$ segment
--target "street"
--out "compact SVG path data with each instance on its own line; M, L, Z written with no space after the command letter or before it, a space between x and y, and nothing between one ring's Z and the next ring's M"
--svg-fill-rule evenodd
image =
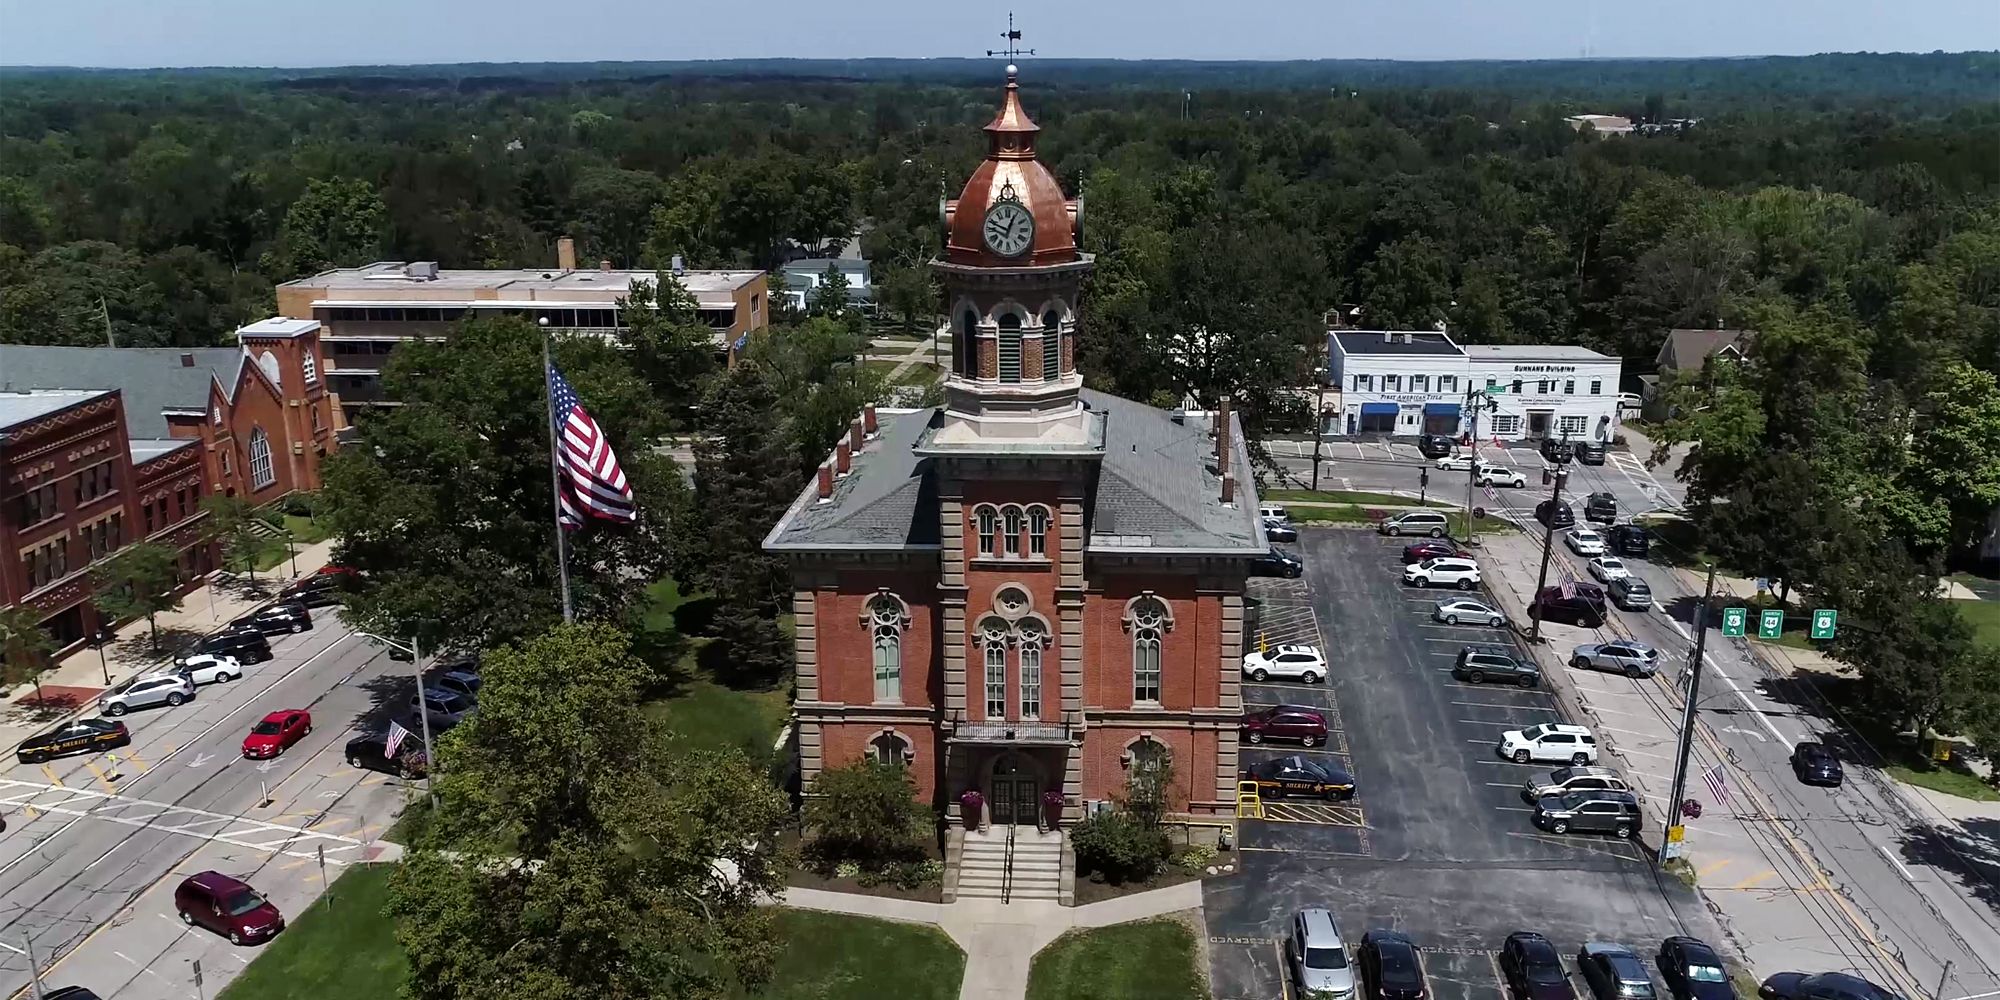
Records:
M126 750L21 766L10 752L0 770L0 803L9 825L0 845L0 981L9 996L27 995L29 941L47 987L84 985L108 1000L152 1000L213 995L258 953L258 946L237 947L207 930L184 927L173 908L173 888L187 875L211 868L241 879L271 900L290 922L322 892L321 855L328 881L344 867L379 855L378 838L401 807L406 790L398 782L347 766L342 747L353 734L383 721L388 704L409 698L408 664L392 663L377 644L349 634L331 608L316 612L314 630L271 639L276 659L247 667L243 679L202 687L194 701L180 707L137 710L123 717L134 739ZM265 712L282 708L308 708L315 722L310 734L275 759L253 763L239 754L244 735ZM205 984L197 991L193 971L198 960Z

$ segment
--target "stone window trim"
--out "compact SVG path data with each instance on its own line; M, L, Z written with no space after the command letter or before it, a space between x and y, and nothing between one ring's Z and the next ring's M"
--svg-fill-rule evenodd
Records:
M997 541L1000 519L998 508L990 504L980 504L973 508L972 515L977 543L976 550L979 557L993 557L997 555Z
M1009 504L1001 507L1001 550L1004 555L1011 557L1020 557L1024 547L1022 542L1027 526L1026 511L1019 505Z
M863 609L858 617L858 624L863 627L892 625L899 631L906 631L911 625L912 617L908 604L887 587L876 589L863 604Z
M1165 632L1172 632L1175 622L1171 605L1154 591L1146 590L1127 600L1121 619L1122 626L1129 633L1138 628L1157 628ZM1144 603L1149 601L1157 605L1160 613L1156 615L1147 615Z
M1121 768L1128 770L1138 761L1140 748L1148 743L1157 748L1160 752L1171 753L1171 749L1162 741L1158 739L1148 730L1142 730L1139 734L1123 743L1119 760Z
M868 749L868 753L872 758L874 749L885 739L899 746L900 761L888 762L907 767L913 766L917 753L914 741L907 735L902 733L894 727L883 727L871 736L865 745Z
M1054 630L1047 618L1037 612L1027 612L1012 621L996 611L981 616L972 635L974 645L982 648L990 645L1017 646L1026 641L1031 641L1045 650L1053 645Z

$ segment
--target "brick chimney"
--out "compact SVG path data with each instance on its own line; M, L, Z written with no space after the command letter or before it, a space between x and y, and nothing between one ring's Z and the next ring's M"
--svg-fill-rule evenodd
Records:
M818 497L821 502L829 501L832 492L833 476L832 466L823 462L817 469L817 485Z
M557 243L558 269L565 271L571 271L576 269L576 253L575 242L573 238L565 236L560 238Z
M1235 479L1233 475L1224 475L1222 482L1221 500L1224 505L1233 505L1235 501Z
M852 449L846 441L841 441L838 446L836 454L836 472L843 476L849 473L851 466Z
M849 425L849 445L853 454L858 455L864 452L864 437L863 422L861 418L857 417Z
M1231 441L1231 397L1225 394L1220 400L1216 421L1217 460L1218 474L1226 478L1230 475Z
M879 432L879 426L876 405L873 403L869 403L864 406L863 417L865 433L869 436L873 436Z

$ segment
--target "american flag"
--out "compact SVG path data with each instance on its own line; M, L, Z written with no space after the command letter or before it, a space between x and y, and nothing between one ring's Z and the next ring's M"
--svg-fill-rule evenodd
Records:
M392 761L396 759L398 749L402 743L410 734L407 730L392 720L386 737L384 754L385 758Z
M550 402L554 425L560 435L555 449L564 484L559 488L560 520L565 527L581 527L583 513L618 523L631 523L636 517L635 499L610 445L558 369L550 365Z
M1704 770L1703 777L1718 804L1728 804L1731 800L1728 789L1725 773L1720 765L1716 765Z

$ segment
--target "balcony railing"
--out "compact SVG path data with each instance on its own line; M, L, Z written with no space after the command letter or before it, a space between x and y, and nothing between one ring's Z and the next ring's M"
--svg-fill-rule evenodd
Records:
M1018 721L968 722L962 712L954 715L948 742L1033 746L1069 745L1081 737L1081 731L1076 725L1072 713L1065 713L1062 721L1022 720Z

